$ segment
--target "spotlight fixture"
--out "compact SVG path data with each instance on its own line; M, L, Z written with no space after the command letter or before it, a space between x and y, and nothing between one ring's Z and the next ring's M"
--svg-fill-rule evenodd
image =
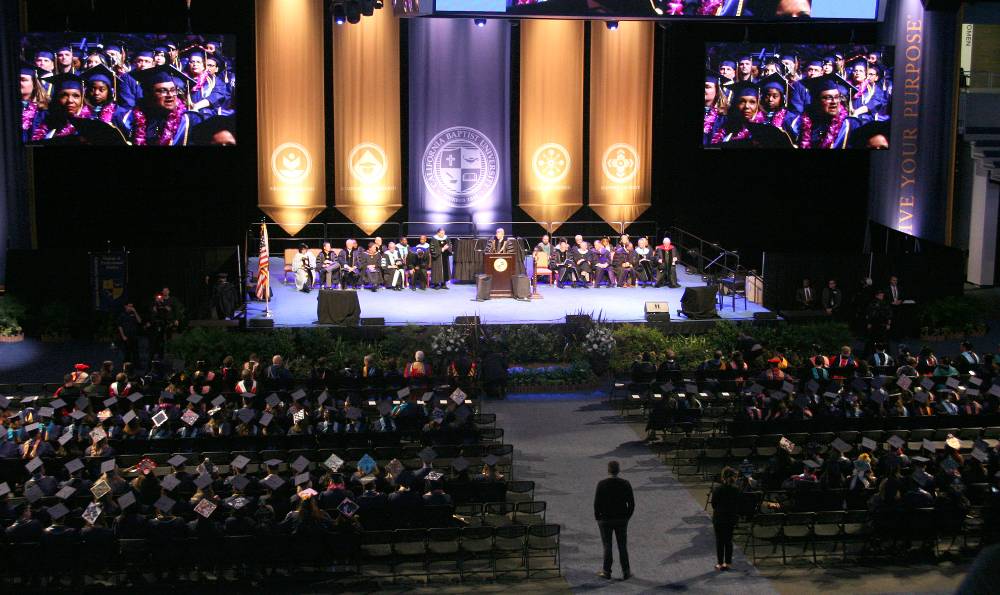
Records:
M474 18L474 23L476 27L482 28L486 26L487 20L484 18Z
M361 18L361 6L359 0L346 0L345 4L345 8L348 22L352 24L356 24L360 22Z
M335 4L332 8L332 12L334 23L337 25L343 25L346 21L346 15L344 7L342 4Z
M619 25L618 21L606 21L606 26L608 30L614 31L618 29L618 25Z

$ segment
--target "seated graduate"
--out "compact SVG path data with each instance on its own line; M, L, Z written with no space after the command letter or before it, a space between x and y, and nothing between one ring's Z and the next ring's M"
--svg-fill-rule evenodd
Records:
M852 89L851 85L836 75L823 76L804 80L803 84L809 89L811 102L801 118L800 133L798 139L798 146L803 149L843 150L849 148L860 125L857 119L850 117L848 108L844 104L850 101L848 94Z
M134 74L139 79L143 92L143 98L134 108L123 115L122 122L127 132L126 136L133 145L144 146L164 146L187 145L192 126L198 123L201 119L196 112L188 110L186 106L187 90L191 79L172 66L165 65L140 71Z
M31 141L37 142L50 140L62 137L79 137L79 132L74 126L71 118L78 118L85 119L90 117L91 111L84 99L84 83L82 78L74 74L53 75L48 81L52 86L51 97L48 107L38 119L37 124L31 134Z

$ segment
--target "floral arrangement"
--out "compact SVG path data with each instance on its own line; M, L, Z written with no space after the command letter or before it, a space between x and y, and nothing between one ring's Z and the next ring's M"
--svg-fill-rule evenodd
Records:
M19 321L25 312L25 308L20 304L9 297L0 298L0 337L12 338L21 336L24 333Z
M600 325L596 325L588 331L585 337L583 347L588 355L593 356L607 357L611 354L615 346L616 342L612 332L608 327Z
M447 326L442 328L438 333L431 338L431 351L438 356L448 356L455 355L462 351L466 348L466 338L464 332L457 327L451 326Z

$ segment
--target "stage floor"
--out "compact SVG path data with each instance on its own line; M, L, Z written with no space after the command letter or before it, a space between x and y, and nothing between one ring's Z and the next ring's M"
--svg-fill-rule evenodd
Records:
M540 283L539 290L543 298L526 301L510 299L495 299L482 302L475 302L475 284L450 285L449 290L403 291L380 290L376 292L358 290L362 318L384 318L388 325L428 325L453 323L456 316L478 315L482 324L562 323L567 314L585 314L611 322L644 322L644 303L648 301L665 301L669 303L672 320L679 321L676 315L685 286L703 286L701 278L678 271L681 288L570 288L560 289ZM295 291L293 284L274 284L271 311L276 327L294 327L317 325L317 289L307 294ZM737 320L752 319L754 313L768 311L760 305L748 302L745 309L741 300L737 301L736 312L732 310L731 302L727 299L725 307L718 312L722 318ZM263 302L250 302L248 314L250 318L262 317L264 308Z

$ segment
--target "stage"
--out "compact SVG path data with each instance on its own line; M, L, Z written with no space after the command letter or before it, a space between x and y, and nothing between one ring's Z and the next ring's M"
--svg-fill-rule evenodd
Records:
M420 325L451 324L457 316L479 316L482 324L508 324L563 323L566 315L584 314L610 322L641 322L645 320L644 303L648 301L668 301L672 322L687 321L677 316L685 286L704 286L701 278L678 270L680 288L556 288L541 283L538 288L543 298L524 301L509 299L495 299L482 302L474 301L476 289L474 284L452 284L448 290L396 291L382 289L377 292L358 290L362 318L384 318L387 325ZM317 325L317 290L306 293L296 291L293 284L286 285L276 282L272 285L274 297L270 307L276 327L303 327ZM728 297L723 309L717 311L723 320L750 320L754 313L768 311L760 305L737 300L735 313ZM264 304L260 302L249 302L248 318L263 317Z

